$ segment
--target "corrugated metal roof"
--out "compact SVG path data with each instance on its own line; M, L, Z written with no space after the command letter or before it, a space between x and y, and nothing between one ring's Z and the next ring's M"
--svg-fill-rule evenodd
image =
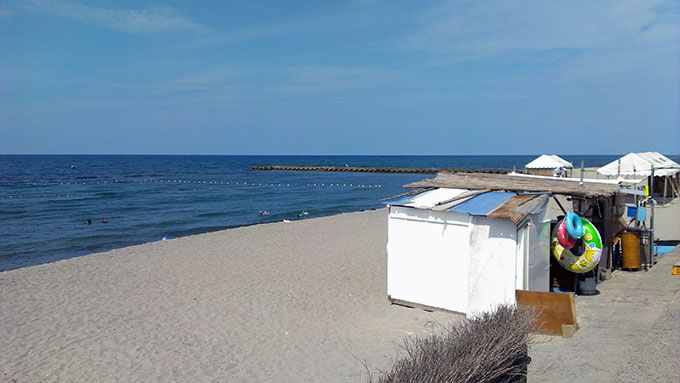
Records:
M467 192L467 190L463 189L439 188L434 188L429 190L425 190L420 192L404 196L400 196L389 199L383 200L383 203L389 205L404 206L427 209L432 208L438 205L443 201L447 201Z
M516 195L509 199L492 211L487 214L488 217L504 218L509 219L514 222L518 226L520 226L528 215L536 213L548 202L548 196L544 194L537 195Z
M473 197L447 210L450 211L465 213L472 215L487 215L488 213L501 206L508 200L516 195L515 193L497 192L488 192Z
M405 205L411 202L412 196L403 196L401 197L394 197L394 199L390 199L382 202L386 205L394 205L398 206Z
M432 208L438 205L440 202L452 199L468 191L464 189L441 188L430 190L411 197L411 199L408 203L404 203L408 206L420 208Z
M544 194L537 194L519 195L513 192L504 192L480 190L460 193L460 189L442 190L438 193L433 193L433 190L385 202L389 205L411 207L423 209L441 210L480 216L509 219L519 227L528 215L538 212L547 202L548 196ZM448 198L452 193L460 195L461 199ZM427 198L427 205L416 202ZM436 200L435 196L439 196L440 201Z

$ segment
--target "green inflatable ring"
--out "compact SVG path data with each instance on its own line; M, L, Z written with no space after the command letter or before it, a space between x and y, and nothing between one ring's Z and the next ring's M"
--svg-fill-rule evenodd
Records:
M591 222L586 219L581 217L581 221L584 229L584 233L581 240L584 242L584 251L580 254L574 254L571 249L566 249L560 244L557 236L558 232L559 224L553 230L551 242L552 246L552 254L561 266L570 271L576 273L585 273L592 270L598 265L602 251L602 242L601 237L598 231Z

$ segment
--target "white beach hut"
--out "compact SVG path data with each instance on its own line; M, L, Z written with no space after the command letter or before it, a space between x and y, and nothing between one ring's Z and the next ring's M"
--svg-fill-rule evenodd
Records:
M549 288L550 221L547 217L547 195L500 192L473 191L462 189L438 188L415 195L389 201L387 254L388 258L387 277L387 290L390 300L395 303L412 304L464 313L468 315L489 310L499 304L515 304L515 289L547 292Z

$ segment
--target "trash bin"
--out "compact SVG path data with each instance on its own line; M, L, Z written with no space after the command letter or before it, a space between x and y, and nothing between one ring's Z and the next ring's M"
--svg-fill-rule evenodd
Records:
M595 272L592 270L584 274L578 274L578 280L577 284L578 290L580 295L596 295L600 293L596 288L597 280L595 276Z
M622 244L622 268L627 269L633 269L638 270L641 268L640 245L640 239L636 233L629 232L625 232L621 234Z

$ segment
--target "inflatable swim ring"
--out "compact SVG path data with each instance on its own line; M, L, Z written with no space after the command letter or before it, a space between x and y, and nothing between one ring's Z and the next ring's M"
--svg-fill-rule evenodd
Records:
M560 244L566 249L570 249L577 243L577 239L569 235L566 226L565 219L559 225L557 230L557 236Z
M564 221L563 221L570 236L576 239L580 239L584 234L584 230L582 222L577 214L573 212L568 212L565 217Z
M558 236L559 225L554 229L551 242L553 255L563 268L575 273L585 273L595 268L599 262L602 251L602 243L600 234L591 222L584 218L580 218L583 228L583 234L582 238L583 244L583 252L580 254L575 254L570 250L561 245Z

